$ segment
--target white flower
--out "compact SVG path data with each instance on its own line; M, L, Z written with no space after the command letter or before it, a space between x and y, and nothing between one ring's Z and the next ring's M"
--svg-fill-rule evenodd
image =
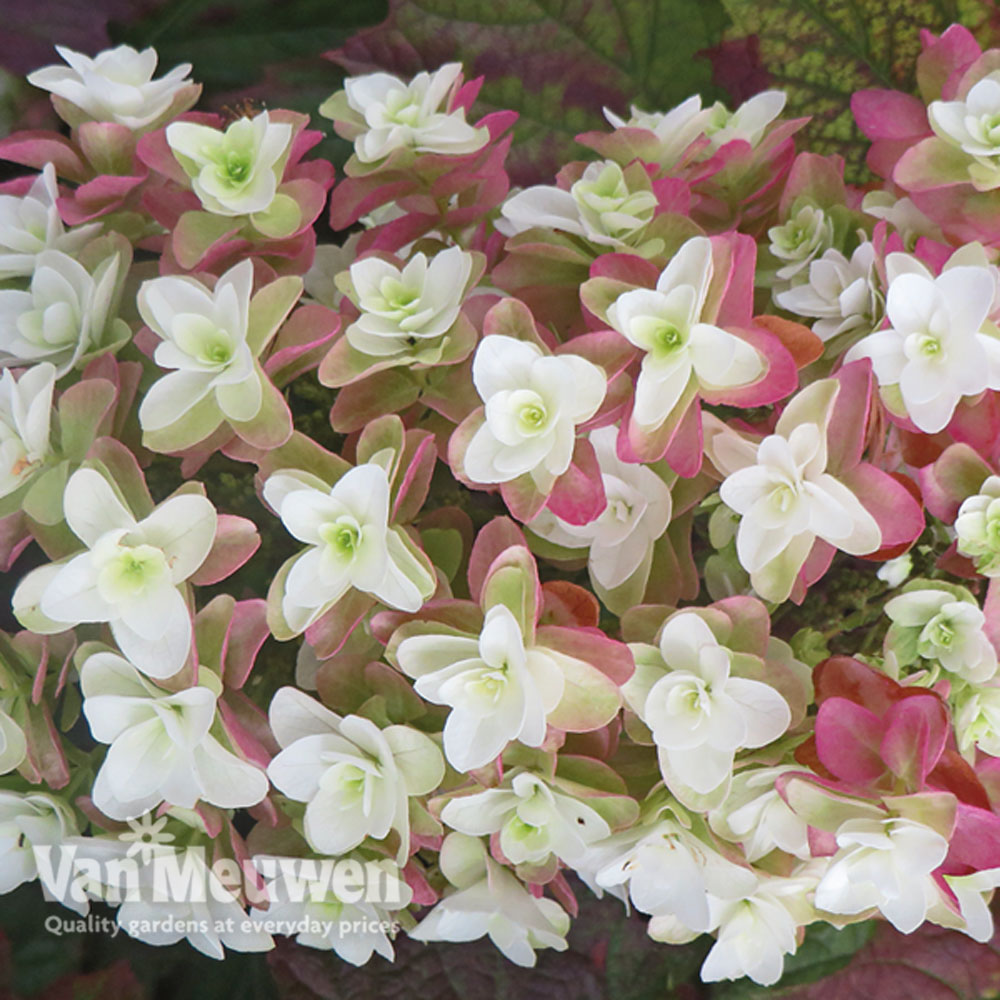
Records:
M1000 757L1000 687L971 685L964 688L956 700L954 715L954 726L959 749L962 753L974 760L976 747L993 757Z
M730 778L737 749L761 747L778 738L788 728L791 719L789 705L775 689L761 682L730 676L732 653L718 643L705 621L694 612L676 614L662 628L658 651L666 670L645 692L641 673L626 684L626 695L643 721L651 729L669 786L674 778L701 795L711 793ZM651 648L634 643L633 651L647 663Z
M212 504L200 494L183 494L164 501L139 523L118 498L106 479L93 469L85 468L74 471L65 488L63 503L67 525L88 549L64 562L41 567L23 579L12 597L15 614L35 632L54 633L83 622L107 622L119 647L131 663L153 678L167 678L183 668L193 639L191 619L181 586L201 565L214 543L218 517Z
M584 857L588 845L610 835L610 826L596 811L579 799L554 790L538 776L526 771L516 772L507 788L496 788L451 799L442 810L441 819L455 830L474 836L499 833L500 847L505 857L516 865L524 863L544 863L551 853L571 866Z
M139 407L139 420L144 431L159 431L171 425L207 396L213 395L221 411L230 421L245 422L256 416L262 404L262 388L247 337L254 265L246 259L224 273L212 291L188 276L165 276L142 283L136 300L143 320L163 341L155 348L154 359L159 367L177 369L151 385Z
M816 318L811 330L825 342L840 334L863 327L872 328L878 305L878 295L873 276L875 254L873 242L864 241L856 249L849 260L838 250L830 248L809 264L808 281L775 294L775 301L783 308L798 315Z
M28 75L28 82L67 101L94 120L115 122L131 129L143 129L154 124L169 112L179 91L190 84L191 63L180 64L160 79L153 80L158 55L152 47L140 52L124 44L102 52L92 59L62 46L56 46L56 50L69 66L51 66L40 69Z
M92 275L76 260L59 250L44 250L38 254L29 290L0 289L0 366L14 366L48 360L56 366L58 376L62 377L91 349L98 346L109 317L113 294L118 280L119 256L109 256Z
M353 587L370 594L390 607L414 613L433 592L435 583L421 563L412 555L400 528L389 527L389 484L384 468L369 462L351 469L331 489L308 483L289 470L273 473L264 484L264 498L278 513L290 534L310 546L295 559L286 577L281 606L286 622L295 633L302 632Z
M147 681L129 662L112 653L95 653L84 662L80 675L84 712L95 740L110 745L91 792L95 805L111 819L124 820L138 818L164 801L191 810L200 800L225 809L253 806L266 796L269 784L263 771L232 754L209 732L216 718L217 692L206 686L196 686L170 693ZM208 680L208 672L203 668L204 680Z
M662 536L671 520L672 504L670 490L660 477L641 464L621 462L616 453L617 430L613 426L592 431L590 436L600 467L607 505L596 519L584 525L572 525L545 509L527 525L531 530L542 537L567 548L589 548L588 567L593 580L607 591L622 584L651 560L653 543Z
M328 859L320 860L263 856L254 857L254 865L265 874L275 870L275 876L267 883L268 909L251 909L251 918L264 929L286 934L295 933L297 944L321 950L332 950L342 959L356 966L365 965L375 952L391 962L394 958L390 911L405 908L412 901L412 891L393 864L386 859L365 862L366 873L377 864L383 871L397 898L395 902L385 900L371 901L354 889L338 894L339 882ZM292 879L301 897L291 898ZM286 870L295 874L286 876Z
M1000 868L996 867L961 876L944 874L943 878L956 897L959 906L962 923L958 928L978 942L985 943L992 939L994 932L994 924L989 902L994 890L1000 886Z
M782 111L787 99L786 92L778 90L769 90L755 95L731 112L720 102L716 102L708 109L709 113L705 128L712 149L717 149L731 141L742 140L754 147L760 142L767 128Z
M898 198L889 191L870 191L865 194L862 203L862 211L866 214L886 221L896 229L908 250L911 250L922 235L943 242L947 242L939 227L917 208L911 199L906 197Z
M271 122L267 110L250 119L245 117L232 122L224 131L190 122L173 122L166 128L166 139L178 160L191 178L192 187L206 210L217 215L234 216L263 213L272 206L283 171L292 136L292 126L286 122Z
M646 112L632 105L629 119L625 120L604 107L604 116L614 128L641 128L653 132L661 144L658 153L659 160L665 167L674 165L693 141L703 134L711 109L702 110L700 95L694 95L666 113L656 112Z
M600 888L610 889L627 884L632 903L639 911L655 916L673 916L690 931L698 933L710 930L712 923L708 898L739 899L752 892L758 880L750 870L734 864L692 834L677 820L664 818L652 825L641 826L612 836L609 840L593 846L594 859L587 867L596 868L595 882Z
M415 691L431 703L448 705L452 708L444 727L444 751L450 765L464 773L492 762L512 739L529 746L540 746L546 734L546 715L555 709L563 695L565 680L554 652L536 647L526 648L517 620L506 606L499 603L488 610L479 639L441 634L410 636L401 641L396 653L402 671L416 680Z
M269 711L270 726L282 750L270 763L267 773L276 787L291 798L306 803L304 826L305 839L318 852L330 855L345 854L369 837L380 841L394 829L401 839L397 860L401 865L409 855L408 796L427 794L439 784L445 772L440 750L426 735L406 726L394 725L381 730L367 718L352 715L342 718L295 688L283 687L274 696Z
M456 322L472 267L472 255L457 247L449 247L428 260L422 252L415 254L401 270L374 255L354 262L349 270L361 316L345 330L350 345L362 353L378 357L405 354L445 334Z
M985 615L975 603L959 599L951 592L933 588L924 588L899 595L885 604L885 612L896 625L918 632L916 647L917 653L924 658L938 660L944 668L973 683L982 683L991 679L996 673L998 664L996 651L984 631Z
M978 190L992 190L1000 185L1000 165L996 160L1000 155L1000 130L997 123L1000 118L1000 70L994 70L974 84L963 99L948 101L932 101L928 108L928 120L935 133L951 145L956 146L975 159L969 167L969 177Z
M880 386L897 386L907 415L920 430L934 434L947 426L962 396L974 396L989 388L1000 388L1000 340L985 327L998 289L993 268L963 265L948 267L935 279L921 264L901 254L891 254L886 262L889 279L886 312L891 327L873 333L854 346L845 356L845 363L868 357Z
M543 490L569 468L575 443L575 427L595 415L605 396L607 381L602 369L583 358L570 354L547 356L533 344L502 335L488 335L481 340L473 360L473 381L485 405L485 423L474 433L462 462L469 480L482 484L507 482L528 473Z
M801 909L807 892L814 884L814 880L775 877L763 878L753 893L740 900L722 900L711 897L712 921L718 928L717 939L701 968L701 979L705 982L740 979L745 976L764 986L771 986L780 979L784 970L784 956L797 953L799 923L792 911L792 907Z
M130 842L106 837L74 837L63 842L73 851L73 862L79 873L76 882L110 905L120 904L115 921L129 936L154 946L168 946L186 939L191 946L211 958L223 960L226 948L246 952L267 951L274 947L271 936L256 926L241 905L231 885L223 882L206 858L203 845L176 848L162 844L144 854L136 851Z
M712 828L718 835L742 844L747 861L754 862L778 849L803 859L809 859L811 855L808 840L808 826L782 799L775 786L776 779L782 774L799 769L793 766L742 769L735 774L726 800L707 815Z
M889 588L899 587L907 578L913 570L913 561L911 553L906 553L893 559L888 560L880 567L876 573L877 578L885 582Z
M849 489L826 471L828 426L839 383L829 379L814 382L791 400L776 423L775 432L754 446L709 415L703 417L705 428L719 432L706 445L714 464L727 475L720 488L721 500L741 517L737 535L737 553L740 564L750 575L755 591L769 601L787 600L796 576L818 537L852 555L864 555L879 549L882 531L872 516Z
M58 250L71 255L80 250L86 241L102 228L98 222L66 231L57 208L58 189L54 164L47 162L24 197L0 193L0 280L30 276L35 269L37 256L45 250Z
M355 153L361 163L374 163L398 149L410 148L418 152L462 155L478 151L489 141L489 129L473 127L466 122L463 107L451 112L442 111L462 71L460 63L448 63L432 73L420 72L408 84L394 76L381 72L345 79L344 84L348 106L363 118L367 129L354 139Z
M66 838L79 832L72 811L65 803L50 795L39 792L22 793L0 789L0 894L5 894L39 877L48 896L81 913L86 913L87 906L68 897L50 876L56 874L38 866L34 849L49 846L57 851Z
M990 476L981 485L977 494L966 498L960 506L954 527L957 534L957 547L959 552L975 560L977 571L988 577L1000 576L1000 476Z
M621 167L612 160L588 164L580 178L567 191L555 186L539 185L523 190L507 200L501 208L503 220L497 222L497 230L509 236L534 227L547 227L578 235L599 246L623 248L637 241L654 215L658 203L656 196L648 185L638 190L631 190Z
M948 851L948 841L928 826L907 818L896 818L883 820L859 819L845 821L836 832L838 851L816 889L815 907L836 914L856 914L875 907L900 933L911 933L924 921L928 908L937 899L937 889L931 873L941 865Z
M748 342L701 319L713 273L711 241L706 237L694 237L683 244L658 279L655 290L637 289L624 293L608 309L608 323L630 342L645 352L636 386L633 417L640 426L655 427L663 423L680 399L691 380L708 389L740 386L754 382L764 372L764 363L759 353Z
M605 107L604 114L609 123L616 128L642 128L653 132L663 145L659 161L666 166L673 165L692 141L704 134L709 138L709 148L714 151L726 143L735 140L742 140L754 147L759 143L767 127L782 112L787 96L781 91L765 91L744 102L736 111L730 112L720 101L702 110L700 95L694 95L667 113L645 112L631 105L631 118L624 120Z
M478 939L486 935L509 960L523 967L534 967L536 960L535 949L548 947L560 951L567 949L565 937L570 925L569 917L554 900L531 895L518 879L487 856L481 842L460 833L452 833L445 838L440 854L441 870L457 889L442 898L410 934L415 940L464 942Z
M789 262L776 271L776 278L788 282L809 265L811 261L830 247L834 236L833 220L819 206L807 203L800 206L785 223L772 227L768 231L771 252L776 258Z
M28 369L16 380L9 369L4 369L0 378L0 498L15 492L32 475L51 452L49 436L53 392L56 375L55 368L46 361Z

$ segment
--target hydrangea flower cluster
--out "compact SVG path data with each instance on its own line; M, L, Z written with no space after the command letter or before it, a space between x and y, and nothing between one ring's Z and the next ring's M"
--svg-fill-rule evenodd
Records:
M0 193L0 553L20 631L0 634L0 893L32 880L77 913L103 900L126 932L157 945L186 938L207 955L271 949L279 932L356 964L393 956L393 935L458 942L486 936L513 962L531 967L540 948L564 949L580 891L608 892L649 917L649 935L668 944L713 934L701 977L776 983L810 924L883 919L905 934L929 921L985 941L993 933L988 901L1000 882L1000 201L1000 50L984 52L958 27L926 40L918 65L923 100L889 91L859 92L854 107L882 187L864 192L845 183L840 159L794 148L802 121L782 120L783 94L765 91L734 111L693 98L666 112L608 110L608 129L578 136L590 158L564 165L555 182L512 192L505 167L514 113L474 114L478 86L454 63L405 81L384 73L352 78L318 110L354 151L336 182L332 164L309 154L324 134L302 114L274 109L230 119L191 110L200 92L184 65L156 78L156 53L121 47L32 73L69 129L0 139L0 156L32 170ZM210 891L200 899L145 892L183 855ZM170 915L181 929L168 936L147 928ZM321 217L340 241L316 245Z

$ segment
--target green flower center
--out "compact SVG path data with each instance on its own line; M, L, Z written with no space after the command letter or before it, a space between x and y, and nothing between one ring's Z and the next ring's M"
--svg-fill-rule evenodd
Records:
M924 633L925 638L931 645L946 649L950 648L956 637L956 631L950 620L942 615L938 615L929 622Z
M113 604L125 599L138 597L159 584L168 576L169 570L162 550L146 544L125 547L103 566L98 575L98 592Z
M927 358L935 358L939 356L943 353L943 346L939 338L931 334L926 334L920 337L918 344L918 351Z
M523 430L528 433L535 432L543 427L547 418L547 413L543 404L539 403L531 403L523 406L518 413L518 420Z
M228 150L225 154L219 168L220 179L229 186L235 188L244 185L252 174L253 160L251 155L244 151Z
M319 530L319 535L331 551L342 561L347 561L353 559L362 538L361 527L354 518L347 515L343 515L332 522L322 525Z
M672 353L682 346L684 339L682 331L674 324L668 321L662 321L657 327L654 333L654 342L657 353L666 354Z

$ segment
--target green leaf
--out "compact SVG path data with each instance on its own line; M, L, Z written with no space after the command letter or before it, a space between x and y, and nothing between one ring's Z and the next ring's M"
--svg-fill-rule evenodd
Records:
M462 60L467 78L486 77L476 110L515 109L519 114L513 152L507 164L515 183L523 184L550 178L568 160L582 157L573 137L584 130L608 127L601 112L604 106L627 114L630 102L648 110L667 110L695 92L712 90L710 64L695 55L718 40L727 20L720 0L502 0L393 0L387 21L354 37L332 55L352 73L383 70L407 76L450 60Z
M869 178L864 159L868 143L856 128L850 109L850 97L854 91L871 87L914 91L916 59L920 52L920 30L925 29L938 33L956 21L975 29L985 21L985 5L976 0L758 0L722 0L734 24L727 34L731 39L755 35L759 43L759 60L773 87L784 89L788 95L785 117L813 116L800 138L800 145L817 153L837 153L845 157L847 180L857 182Z

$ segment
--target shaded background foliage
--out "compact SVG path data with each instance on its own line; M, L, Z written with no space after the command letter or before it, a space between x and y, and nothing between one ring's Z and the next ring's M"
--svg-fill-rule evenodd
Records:
M573 135L602 125L602 108L665 110L692 94L737 102L766 87L781 86L789 92L788 116L812 116L801 145L845 156L851 181L865 181L864 144L847 107L852 91L873 85L911 89L921 28L937 31L960 20L990 45L1000 42L1000 16L993 0L232 0L0 0L0 133L19 127L58 127L46 99L18 77L53 60L55 42L91 54L112 44L156 45L163 69L188 60L206 88L202 106L215 109L248 98L312 113L348 74L382 69L406 76L458 58L469 76L485 76L478 111L512 108L520 114L510 168L515 184L548 180L559 166L584 154ZM856 925L839 932L828 925L811 928L778 987L763 989L747 982L701 985L696 975L709 941L673 948L651 943L638 916L626 917L616 900L595 901L585 889L566 953L540 952L537 970L522 970L507 962L489 943L425 946L401 937L395 966L375 959L362 970L283 940L270 956L236 954L219 964L182 945L156 950L121 935L82 933L59 938L44 931L45 917L70 915L43 900L36 884L0 898L0 997L69 1000L236 996L293 1000L432 997L436 1000L605 1000L741 1000L775 995L795 1000L840 1000L905 996L918 1000L972 1000L1000 993L1000 940L986 946L932 926L905 938L886 926ZM331 134L318 151L341 164L349 154L348 145Z

